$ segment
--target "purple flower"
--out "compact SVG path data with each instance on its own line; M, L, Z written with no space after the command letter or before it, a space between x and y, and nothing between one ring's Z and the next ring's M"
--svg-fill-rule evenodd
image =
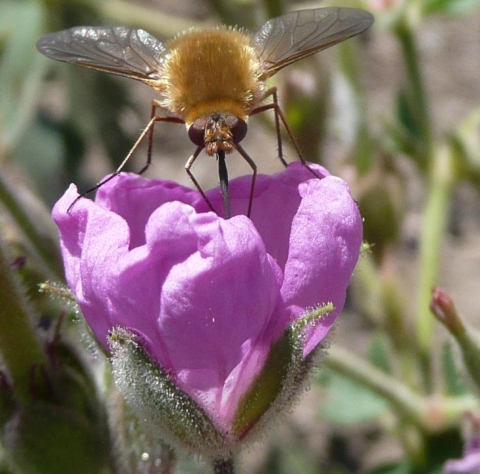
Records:
M445 463L444 468L444 474L480 474L480 434L475 434L467 443L464 450L463 458L455 460L450 460Z
M362 236L361 217L345 183L319 167L315 168L324 179L316 179L299 163L295 163L279 174L257 177L251 220L240 214L247 211L250 188L250 175L230 182L232 219L226 220L211 212L198 192L167 181L152 181L133 174L122 174L99 189L95 202L81 198L67 214L67 209L78 195L73 185L54 207L53 216L59 228L67 282L75 294L87 322L102 345L109 350L108 335L113 328L122 327L137 335L144 349L178 387L200 405L220 429L227 432L237 411L239 402L263 368L271 347L282 335L290 324L323 304L332 302L335 310L306 328L303 349L304 358L311 353L326 336L344 304L346 289L359 255ZM215 209L223 209L220 191L214 188L207 193Z

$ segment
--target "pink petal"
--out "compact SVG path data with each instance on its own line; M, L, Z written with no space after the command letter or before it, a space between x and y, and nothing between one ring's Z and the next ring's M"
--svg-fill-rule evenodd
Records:
M344 304L348 284L357 261L362 240L362 230L361 217L345 183L337 177L327 177L322 180L311 180L303 184L301 188L302 201L292 224L292 231L290 235L290 248L284 272L284 281L281 292L287 309L293 319L299 318L306 312L331 301L336 309L308 332L304 351L304 357L325 337Z

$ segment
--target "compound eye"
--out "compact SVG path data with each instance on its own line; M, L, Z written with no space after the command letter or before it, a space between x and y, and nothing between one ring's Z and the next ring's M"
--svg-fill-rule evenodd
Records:
M189 127L188 131L188 135L191 141L196 145L201 147L205 146L205 133L206 123L207 123L205 119L198 119Z
M232 116L227 116L225 121L232 133L233 141L236 144L240 143L246 136L248 127L246 122L238 117Z

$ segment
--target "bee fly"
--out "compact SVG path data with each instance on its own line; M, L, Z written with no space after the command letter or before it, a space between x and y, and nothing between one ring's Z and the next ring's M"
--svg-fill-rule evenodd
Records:
M185 164L186 172L211 209L212 205L191 171L192 166L202 150L208 155L217 156L225 217L231 216L225 155L236 150L252 169L250 196L247 215L250 216L257 172L257 165L240 144L246 135L249 117L273 109L277 134L279 156L284 165L280 132L280 121L285 128L303 164L308 166L278 104L276 87L266 88L266 81L281 69L294 62L363 32L373 24L373 15L358 9L329 7L292 12L267 21L253 36L234 28L220 27L203 30L189 30L164 44L144 30L121 27L77 27L43 36L37 43L38 50L50 58L136 79L152 87L160 93L160 98L152 101L151 118L131 150L115 172L81 197L118 175L143 138L148 137L147 162L140 172L144 172L151 163L153 132L156 121L185 124L190 139L197 148ZM165 111L167 115L157 115L158 110ZM263 103L271 96L272 102Z

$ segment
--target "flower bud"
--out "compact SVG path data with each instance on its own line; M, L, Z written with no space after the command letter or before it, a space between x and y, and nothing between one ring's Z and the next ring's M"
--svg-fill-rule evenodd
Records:
M439 321L443 323L446 328L455 339L459 346L465 366L471 378L479 390L480 388L480 374L478 369L480 366L480 332L466 324L457 312L454 302L448 293L441 288L437 287L432 290L432 297L430 305L430 309Z
M398 176L393 172L387 169L383 169L386 165L374 167L367 175L363 176L358 185L358 201L364 220L364 237L366 241L374 245L374 254L377 258L381 257L387 246L397 240L402 222L404 210L404 197L403 184Z

